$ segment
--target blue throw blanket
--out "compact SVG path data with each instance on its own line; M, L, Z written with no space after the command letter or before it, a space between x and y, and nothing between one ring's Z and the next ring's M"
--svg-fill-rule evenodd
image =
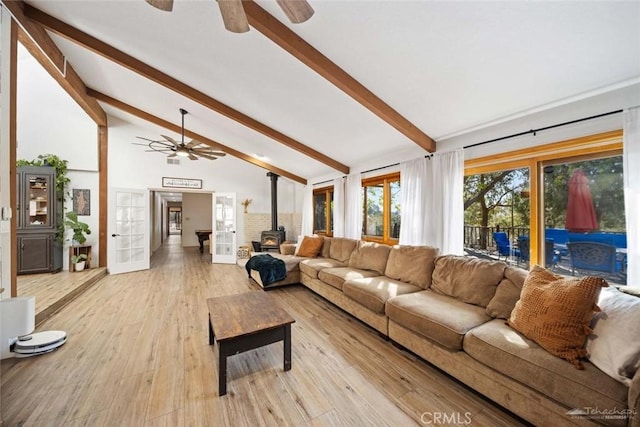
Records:
M245 267L249 276L251 275L251 270L255 270L259 272L263 286L266 287L270 284L285 279L287 274L285 263L280 259L275 258L267 253L262 255L256 255L250 258Z

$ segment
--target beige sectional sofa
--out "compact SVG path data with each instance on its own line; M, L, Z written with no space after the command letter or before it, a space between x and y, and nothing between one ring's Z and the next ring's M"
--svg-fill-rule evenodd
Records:
M502 262L450 255L438 256L438 250L427 246L390 246L341 238L326 238L319 257L299 259L298 275L301 283L394 341L518 415L537 425L640 425L640 369L629 385L618 382L585 360L585 370L578 370L570 363L551 354L507 325L506 321L519 298L528 271L508 266Z

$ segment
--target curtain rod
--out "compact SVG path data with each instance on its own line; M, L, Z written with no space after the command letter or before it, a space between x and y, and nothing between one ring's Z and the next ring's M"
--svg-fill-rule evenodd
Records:
M360 172L360 174L363 174L380 170L385 169L391 167L398 166L400 165L399 161L398 163L391 164L384 166L379 167L364 171ZM331 180L327 180L312 184L313 185L319 185L328 183L333 182L332 178ZM432 152L431 154L425 155L424 157L429 159L433 156ZM343 176L344 179L347 176Z
M521 136L529 134L533 134L535 137L537 132L543 131L563 126L577 123L585 121L603 117L623 112L623 109L613 111L583 118L565 122L544 127L536 129L533 129L526 131L506 136L485 141L469 145L462 147L465 149L499 141Z
M462 147L465 149L483 145L516 137L532 134L535 136L539 132L555 128L577 123L603 117L624 112L621 109L596 115L565 122L544 127L530 130L509 135L473 144ZM401 163L392 164L376 168L361 172L361 174L372 172L390 167L397 166ZM334 180L327 180L320 182L311 185L319 185L328 183ZM431 158L434 154L425 155L425 158Z

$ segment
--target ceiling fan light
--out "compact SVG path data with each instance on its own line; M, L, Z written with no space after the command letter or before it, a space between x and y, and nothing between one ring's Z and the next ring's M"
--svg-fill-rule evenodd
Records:
M183 147L181 147L177 149L175 154L178 156L183 157L188 157L190 153L188 152L190 151Z

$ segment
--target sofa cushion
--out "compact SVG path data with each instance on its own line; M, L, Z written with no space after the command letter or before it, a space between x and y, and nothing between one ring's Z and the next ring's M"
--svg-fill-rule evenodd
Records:
M438 255L440 249L428 246L412 246L396 245L391 248L388 259L384 275L392 279L400 280L425 289L429 288L431 284L431 279L435 264L435 259Z
M640 340L636 338L640 336L640 298L623 293L614 287L610 287L601 292L598 305L602 312L594 314L591 324L593 332L587 339L586 345L589 361L613 378L629 386L640 365Z
M340 261L346 265L348 262L353 251L358 243L358 241L353 239L341 238L333 238L331 242L329 250L330 258Z
M523 286L521 296L509 318L509 325L551 353L570 362L578 369L583 369L579 358L586 356L585 341L591 330L589 326L594 311L599 311L596 304L601 287L608 287L607 282L603 278L589 276L579 279L557 275L536 264L529 274Z
M389 319L451 350L461 350L464 335L471 329L492 319L486 313L484 308L464 303L454 298L428 290L399 296L387 300L385 311Z
M321 253L320 254L321 257L326 258L330 258L330 246L332 241L332 237L324 237L324 240Z
M318 274L320 270L327 268L345 267L346 265L339 261L335 260L331 258L313 258L311 259L303 259L300 263L299 267L302 272L313 278L318 278Z
M344 294L372 311L383 314L385 311L385 304L388 299L396 296L421 291L422 288L400 281L391 279L384 276L358 279L350 279L343 284L343 290Z
M535 343L508 326L500 319L496 319L471 330L465 337L463 345L465 352L471 357L503 374L531 387L568 407L582 409L597 405L599 409L614 408L622 409L627 408L627 387L609 377L590 363L585 363L585 369L581 371L575 369L563 360L552 355Z
M339 267L335 268L329 268L321 270L318 274L318 279L342 291L344 282L348 280L353 279L378 276L378 273L370 270L361 270L349 267Z
M324 237L319 237L305 236L302 241L297 251L296 255L302 257L308 257L313 258L317 257L321 250L324 242Z
M282 243L280 246L280 254L285 255L294 255L296 250L296 244L292 243Z
M509 266L505 270L505 277L499 284L493 297L487 306L487 314L495 318L508 319L517 301L519 300L521 291L524 281L528 275L528 271L523 269Z
M348 266L351 267L364 270L371 270L376 272L380 275L384 274L390 250L390 246L373 242L359 241L357 246L350 256Z
M504 276L506 264L498 261L491 261L462 256L446 255L436 258L432 279L431 289L439 293L453 297L463 302L480 306L486 307L495 294L496 288Z

